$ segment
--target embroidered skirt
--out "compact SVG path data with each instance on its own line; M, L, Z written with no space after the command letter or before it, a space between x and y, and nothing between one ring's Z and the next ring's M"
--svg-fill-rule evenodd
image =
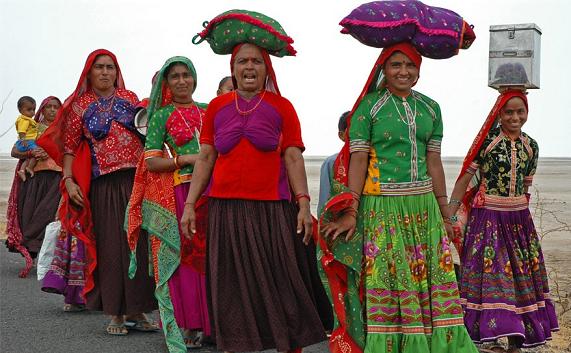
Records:
M270 349L285 351L310 345L325 340L324 330L310 290L310 271L306 262L297 259L307 259L305 246L297 239L296 228L297 209L292 203L285 201L259 201L210 198L209 202L207 280L209 287L209 303L218 349L224 351L259 351Z
M59 184L61 177L60 172L46 170L44 171L38 171L33 178L28 178L26 182L21 183L21 188L18 196L18 204L19 222L23 237L22 243L29 251L34 258L40 251L44 236L46 227L49 223L54 221L61 196L59 189Z
M419 195L397 196L362 196L357 222L357 231L363 235L365 262L365 299L366 341L365 352L394 352L407 353L430 352L478 352L465 329L451 253L451 245L448 240L434 195L430 192Z
M64 295L64 303L69 304L84 304L82 293L85 282L84 272L85 264L85 251L83 242L63 231L62 231L58 237L54 251L54 258L49 270L42 281L42 291Z
M114 172L101 176L92 181L89 198L91 203L92 219L96 242L97 258L97 267L94 273L95 288L87 294L87 305L90 310L102 311L109 315L129 315L153 311L158 306L154 297L154 279L149 275L148 254L148 237L146 232L142 231L138 242L136 252L138 268L135 279L129 279L128 272L130 261L129 256L130 252L125 231L123 229L126 209L133 186L135 169L130 169Z
M465 309L465 322L472 339L477 342L492 341L499 337L516 336L519 346L530 347L542 344L551 338L551 332L559 329L553 304L549 296L548 280L540 244L529 209L510 210L516 206L503 203L483 208L473 208L470 213L468 227L464 242L464 252L461 257L462 266L460 283L462 303Z

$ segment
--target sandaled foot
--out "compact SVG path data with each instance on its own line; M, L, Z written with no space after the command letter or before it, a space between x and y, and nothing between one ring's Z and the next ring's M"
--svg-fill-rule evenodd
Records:
M129 323L127 326L129 330L133 330L143 332L156 332L160 330L157 324L147 318L144 314L140 314L125 318Z
M120 336L124 336L128 334L128 331L124 323L124 322L119 323L115 322L112 320L108 325L106 329L106 331L109 335Z
M86 310L86 306L83 304L64 304L63 309L64 312L79 312L84 311Z
M194 349L201 348L202 346L203 333L201 332L194 332L185 330L183 334L185 344L188 349Z

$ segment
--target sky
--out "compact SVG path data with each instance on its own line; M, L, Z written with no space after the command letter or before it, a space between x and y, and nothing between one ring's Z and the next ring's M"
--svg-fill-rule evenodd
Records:
M229 56L215 55L206 42L196 46L191 43L192 37L203 29L202 23L229 9L243 9L261 12L277 20L294 40L293 46L298 52L296 57L275 58L273 62L282 95L292 102L299 116L306 148L305 155L330 155L342 148L337 136L337 122L341 113L351 108L360 92L381 49L365 46L349 35L340 34L339 21L364 1L349 0L337 1L213 0L207 1L173 0L154 1L146 0L0 0L0 103L4 102L0 118L0 133L10 130L0 141L0 153L8 153L17 137L14 126L17 115L16 101L20 96L31 95L38 103L49 94L65 99L76 86L87 55L97 48L107 48L116 54L128 88L144 99L150 93L152 76L170 56L185 55L193 61L198 73L198 85L193 98L199 102L208 102L214 97L220 79L230 73ZM453 10L474 26L477 38L472 47L447 60L423 59L419 81L415 89L436 100L441 106L444 124L443 156L464 156L497 97L497 91L488 87L489 26L499 24L536 23L543 32L541 39L541 88L529 92L530 109L528 121L523 130L538 141L542 157L571 157L571 116L564 104L569 97L564 93L565 81L571 79L571 67L563 56L569 52L568 15L571 11L571 2L566 0L481 0L477 1L433 0L424 3Z

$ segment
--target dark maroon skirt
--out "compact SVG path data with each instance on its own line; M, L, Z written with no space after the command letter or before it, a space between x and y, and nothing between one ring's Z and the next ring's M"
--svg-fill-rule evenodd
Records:
M292 203L284 201L254 201L211 198L209 202L207 279L209 287L209 306L218 349L226 351L259 351L274 348L281 352L311 345L326 339L311 288L311 271L305 246L297 239L296 228L297 209Z
M21 183L21 188L18 197L18 206L19 222L23 237L21 242L29 251L34 258L39 253L44 238L46 225L54 221L61 196L59 189L59 185L62 173L49 170L37 171L34 177L28 178L25 182Z
M91 203L91 209L96 241L97 259L97 267L94 273L95 288L86 295L87 305L90 310L102 311L110 315L129 315L152 311L158 307L154 296L154 279L149 275L148 254L148 237L146 232L141 232L136 251L138 269L134 279L129 279L128 274L130 259L130 253L126 234L123 228L126 208L131 194L134 179L135 169L130 169L114 172L101 176L92 181L89 198Z

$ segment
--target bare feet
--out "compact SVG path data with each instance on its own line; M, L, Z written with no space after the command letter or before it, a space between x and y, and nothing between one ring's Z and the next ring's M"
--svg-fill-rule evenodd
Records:
M21 179L23 183L24 182L26 181L26 171L24 170L18 170L17 174L20 179Z
M25 171L31 176L29 177L33 178L35 174L33 168L27 167L26 166Z
M83 304L64 304L63 309L64 312L79 312L84 311L86 310L86 306Z

